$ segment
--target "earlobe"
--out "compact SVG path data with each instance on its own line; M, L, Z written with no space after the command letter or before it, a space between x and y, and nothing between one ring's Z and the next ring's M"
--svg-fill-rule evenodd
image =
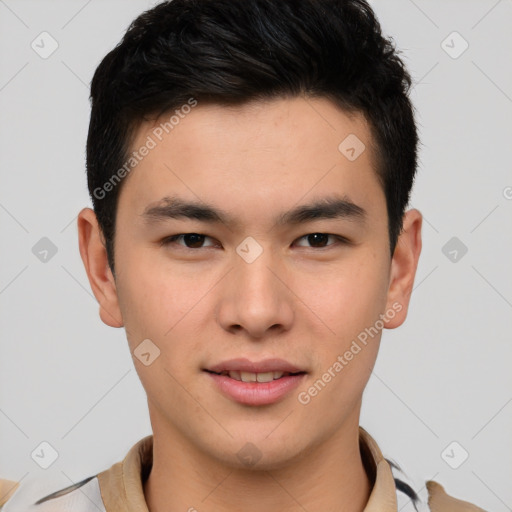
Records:
M396 314L392 317L385 320L385 327L389 329L395 328L401 325L405 320L407 313L422 245L421 238L422 215L418 210L412 209L405 213L403 221L403 229L396 245L391 264L390 280L389 284L387 300L387 311L393 309Z
M100 318L107 325L114 327L121 327L124 325L119 305L115 281L108 263L107 254L102 235L96 216L93 210L89 208L84 208L78 215L77 225L78 229L80 254L93 292L100 306Z

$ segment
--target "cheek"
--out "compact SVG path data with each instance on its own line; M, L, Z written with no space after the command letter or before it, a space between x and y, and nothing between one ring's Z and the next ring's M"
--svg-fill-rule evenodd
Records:
M310 286L311 309L317 313L329 330L324 328L318 331L311 355L315 360L315 371L302 396L321 410L325 421L337 422L343 420L343 412L353 410L360 398L369 379L377 357L383 325L380 315L384 313L386 302L386 281L379 272L368 272L368 266L360 265L339 272L328 280L326 286Z
M179 269L164 265L155 265L152 261L144 261L144 252L123 261L119 268L123 270L119 273L118 295L130 348L132 352L142 340L150 339L157 345L161 352L162 359L168 367L177 367L188 354L200 346L200 332L211 313L205 310L208 305L207 294L218 278L208 273L204 275L195 269Z
M315 278L304 280L301 286L305 304L314 312L324 325L324 333L329 344L340 350L362 331L373 326L385 309L387 294L387 273L385 266L375 261L368 262L364 257L351 262L351 264L341 265L329 272Z
M327 380L333 372L337 377L332 379L332 397L340 406L358 399L365 387L373 369L377 356L382 332L384 324L380 316L385 312L387 292L387 270L384 262L361 258L360 262L339 275L337 279L333 279L325 296L329 297L328 310L335 333L335 342L325 350L326 358L323 358L324 372L330 370L330 375L323 374Z

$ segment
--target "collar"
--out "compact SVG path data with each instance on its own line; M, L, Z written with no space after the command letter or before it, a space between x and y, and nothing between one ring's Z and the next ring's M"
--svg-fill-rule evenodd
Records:
M109 469L102 472L97 475L100 487L101 495L107 512L149 512L146 503L143 490L143 482L149 473L152 463L153 435L149 435L138 442L131 448L123 461L115 464ZM397 512L396 487L391 469L373 438L363 428L359 426L359 442L364 465L373 483L373 487L364 512Z

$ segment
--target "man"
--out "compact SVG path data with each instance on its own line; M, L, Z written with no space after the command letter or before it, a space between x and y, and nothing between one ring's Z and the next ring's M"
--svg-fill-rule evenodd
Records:
M95 209L83 208L78 219L80 251L104 324L124 328L137 371L146 392L153 434L139 441L121 462L73 486L41 498L32 508L37 511L261 511L395 511L410 501L416 510L449 511L483 509L449 496L437 482L428 481L428 505L397 475L398 469L384 457L375 441L359 424L362 395L377 357L382 330L396 328L405 321L421 246L421 213L406 209L416 169L418 139L408 91L411 78L364 0L176 0L158 5L135 20L120 43L98 66L91 85L92 110L87 147L88 186ZM2 510L13 511L15 494Z

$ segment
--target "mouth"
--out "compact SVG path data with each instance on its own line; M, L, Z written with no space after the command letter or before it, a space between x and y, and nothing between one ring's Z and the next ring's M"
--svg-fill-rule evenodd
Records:
M218 390L224 396L234 401L245 405L258 406L275 403L283 399L301 384L308 373L282 359L269 359L258 362L253 362L245 358L232 359L202 370L210 376L214 389Z
M272 381L281 379L285 377L301 375L307 373L303 371L296 372L278 371L258 372L260 373L236 370L225 370L221 372L216 372L209 370L204 370L210 373L221 376L226 376L235 380L247 383L255 382L262 383L267 383Z

